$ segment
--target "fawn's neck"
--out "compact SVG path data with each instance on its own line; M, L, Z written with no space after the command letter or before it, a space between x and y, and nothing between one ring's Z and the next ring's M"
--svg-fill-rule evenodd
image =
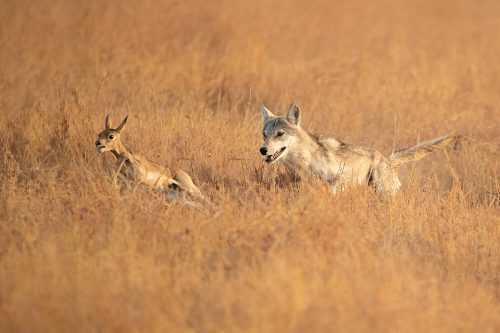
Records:
M124 158L130 159L132 156L132 155L123 144L124 143L118 142L115 148L116 149L110 150L117 159Z

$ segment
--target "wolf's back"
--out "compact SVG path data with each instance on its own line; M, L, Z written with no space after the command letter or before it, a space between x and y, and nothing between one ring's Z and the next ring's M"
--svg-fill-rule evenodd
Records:
M441 149L452 143L456 142L462 137L458 135L445 135L428 140L420 143L412 147L407 147L390 153L387 157L391 163L392 166L398 166L405 163L418 160L431 153Z

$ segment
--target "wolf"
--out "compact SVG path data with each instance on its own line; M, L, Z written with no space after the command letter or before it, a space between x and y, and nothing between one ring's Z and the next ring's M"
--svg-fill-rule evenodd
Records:
M98 139L95 143L96 150L100 153L110 152L116 157L116 161L113 180L114 185L117 186L116 181L117 177L124 181L132 181L144 184L150 187L165 193L167 198L172 201L181 203L190 206L198 206L198 201L204 199L204 197L189 175L181 169L176 169L172 170L168 168L150 161L143 157L129 151L121 141L121 136L128 119L128 115L124 118L118 127L112 128L110 124L109 113L105 119L105 129L98 134Z
M330 185L331 193L336 194L353 185L361 185L366 184L374 187L376 192L384 196L391 196L398 192L401 186L398 176L399 167L408 162L418 160L431 153L459 140L462 136L456 135L450 135L440 136L413 146L394 151L386 155L372 149L345 143L335 138L321 138L311 134L301 126L301 111L298 105L292 104L285 116L276 116L262 104L261 106L263 143L260 148L260 152L264 157L264 163L273 164L279 161L283 162L286 168L298 179L306 177L311 175Z

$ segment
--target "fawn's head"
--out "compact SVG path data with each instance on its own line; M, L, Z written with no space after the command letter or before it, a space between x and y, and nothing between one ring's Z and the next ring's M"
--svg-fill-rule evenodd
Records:
M120 134L124 128L127 122L128 116L125 117L118 127L113 129L110 125L109 114L105 118L105 129L98 134L98 139L95 143L97 151L101 153L108 151L116 151L120 147L121 143L120 138Z

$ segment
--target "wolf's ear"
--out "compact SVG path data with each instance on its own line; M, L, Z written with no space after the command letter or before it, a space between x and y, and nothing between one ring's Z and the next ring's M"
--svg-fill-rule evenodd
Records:
M262 119L264 123L265 122L270 119L270 118L275 117L273 113L269 110L262 104L260 106L260 110L262 115Z
M287 113L286 118L292 124L300 126L301 122L301 112L299 106L295 104L291 104Z
M108 113L105 119L105 129L110 129L110 122L109 115Z
M128 119L128 115L127 115L116 129L116 132L121 132L124 128L126 124Z

